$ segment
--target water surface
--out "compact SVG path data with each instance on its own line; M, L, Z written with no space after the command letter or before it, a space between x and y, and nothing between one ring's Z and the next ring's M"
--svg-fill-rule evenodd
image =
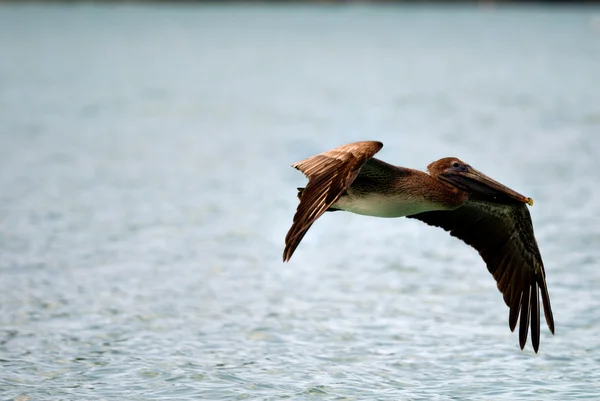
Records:
M597 171L600 148L600 34L593 23L598 8L369 7L365 6L328 7L81 5L1 5L0 18L0 395L7 400L359 399L366 400L596 399L600 386L600 307L598 300L600 245L600 194ZM518 349L518 337L508 330L508 309L477 252L442 231L407 219L377 219L341 213L326 215L312 228L288 265L281 262L283 240L296 207L295 188L304 184L304 177L288 165L308 156L351 141L377 138L386 144L378 156L393 163L421 169L437 158L454 155L537 201L531 211L546 270L556 323L555 337L543 326L540 353Z

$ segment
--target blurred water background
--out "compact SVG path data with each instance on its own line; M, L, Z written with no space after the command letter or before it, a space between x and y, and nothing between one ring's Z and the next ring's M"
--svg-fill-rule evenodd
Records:
M587 7L376 6L154 5L15 5L0 5L0 399L5 400L173 400L196 399L432 400L597 399L600 388L600 269L600 192L598 175L600 148L600 8ZM531 211L546 270L556 323L555 337L543 326L540 353L519 350L517 334L508 330L508 309L477 252L442 231L408 219L377 219L341 213L328 214L315 224L288 265L281 262L283 240L296 207L296 188L306 182L289 164L341 144L368 138L385 142L379 157L395 164L422 169L437 157L456 156L537 201Z

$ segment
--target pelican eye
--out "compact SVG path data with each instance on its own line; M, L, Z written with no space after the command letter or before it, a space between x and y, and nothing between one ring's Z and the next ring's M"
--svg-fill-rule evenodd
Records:
M452 166L453 168L457 168L461 166L460 165L459 163L455 161L456 162L453 162Z

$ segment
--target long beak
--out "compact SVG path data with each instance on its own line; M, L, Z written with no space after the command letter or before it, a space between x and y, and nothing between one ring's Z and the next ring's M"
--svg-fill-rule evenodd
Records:
M474 169L470 167L465 171L455 172L445 172L439 175L439 178L462 190L474 194L481 194L495 199L508 197L523 203L533 205L533 199L525 196L507 187Z

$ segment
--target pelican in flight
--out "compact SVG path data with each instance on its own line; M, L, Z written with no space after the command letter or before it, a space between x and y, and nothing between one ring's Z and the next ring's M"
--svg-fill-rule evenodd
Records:
M477 250L493 276L509 310L509 327L512 332L520 319L519 336L520 349L525 347L530 326L533 348L537 354L540 338L540 293L544 310L545 319L551 333L554 334L554 323L542 260L534 234L531 218L527 206L534 204L532 200L488 177L456 157L443 158L428 165L428 174L417 170L392 165L373 157L384 145L379 141L365 141L348 144L308 158L291 165L306 175L308 182L305 188L298 188L299 203L290 229L286 236L283 260L288 261L313 223L325 212L342 210L362 215L381 217L405 217L417 219L429 225L440 227Z

